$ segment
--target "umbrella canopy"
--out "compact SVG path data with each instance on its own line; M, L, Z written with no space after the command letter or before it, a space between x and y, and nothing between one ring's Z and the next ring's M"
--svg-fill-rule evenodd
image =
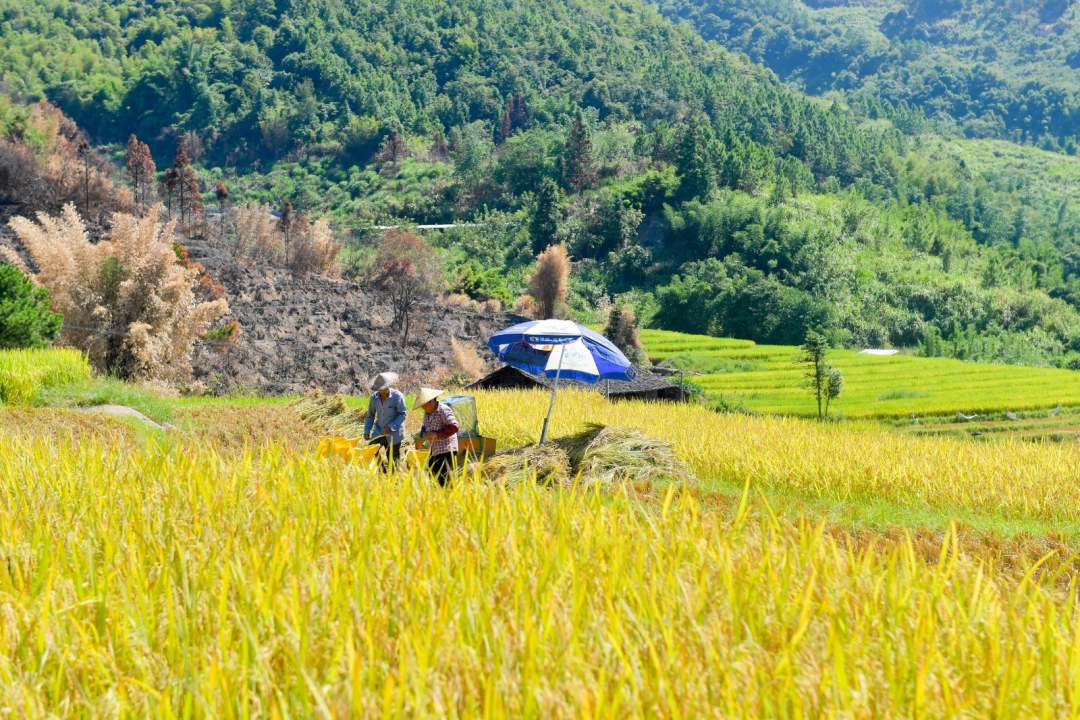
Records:
M545 443L559 379L563 377L587 383L595 383L602 379L632 380L636 373L630 362L616 346L599 334L574 322L563 320L540 320L521 323L501 331L489 339L488 346L504 363L537 375L545 375L555 379L540 438L540 445Z
M533 374L565 378L593 384L601 379L632 380L636 373L630 362L617 347L601 335L579 324L564 320L541 320L521 323L501 331L489 339L488 346L504 363Z

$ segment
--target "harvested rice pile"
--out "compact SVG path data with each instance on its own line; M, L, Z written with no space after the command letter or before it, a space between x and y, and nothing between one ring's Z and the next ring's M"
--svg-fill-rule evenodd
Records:
M527 481L534 480L539 483L553 485L568 484L571 476L571 466L567 452L561 448L551 445L540 447L532 446L504 451L473 465L488 480L512 487Z
M506 450L474 466L488 479L511 486L534 479L542 484L568 484L572 478L580 477L583 484L625 482L646 484L660 480L687 481L693 479L691 471L675 454L671 444L636 431L591 424L579 435L560 438L542 448L533 446Z
M354 438L362 437L366 412L363 408L349 409L346 405L343 397L336 395L325 395L316 389L294 403L293 408L304 422L321 434Z
M675 454L670 443L633 430L605 427L596 432L592 439L580 450L580 455L571 451L575 472L581 476L583 483L610 483L624 481L636 484L660 481L688 481L693 479L692 472Z

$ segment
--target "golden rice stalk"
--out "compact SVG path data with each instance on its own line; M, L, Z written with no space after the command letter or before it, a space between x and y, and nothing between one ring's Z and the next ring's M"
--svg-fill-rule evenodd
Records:
M308 425L321 434L349 437L362 437L366 413L364 409L349 409L346 405L343 397L336 395L324 395L320 390L315 390L293 403L293 407L299 417Z

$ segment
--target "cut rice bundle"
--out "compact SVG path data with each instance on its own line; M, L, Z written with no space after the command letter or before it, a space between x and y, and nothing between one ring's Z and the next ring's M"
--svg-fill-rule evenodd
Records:
M320 434L353 438L358 438L363 435L366 412L362 409L349 409L346 405L343 397L338 395L325 395L316 389L294 403L293 407L301 419Z
M580 453L580 458L575 464L575 471L582 479L582 484L628 482L637 485L665 481L685 482L694 479L691 471L676 455L670 443L633 430L605 427L597 432Z
M573 478L580 478L581 484L612 484L618 482L647 486L659 481L685 482L694 479L691 471L676 455L670 443L635 431L590 424L579 434L556 439L552 444L541 447L526 447L507 450L472 466L488 479L511 486L534 479L543 484L569 484Z
M479 471L482 476L491 481L510 487L529 481L550 485L569 485L571 474L571 465L566 451L553 445L538 447L524 447L504 451L472 465L472 469Z

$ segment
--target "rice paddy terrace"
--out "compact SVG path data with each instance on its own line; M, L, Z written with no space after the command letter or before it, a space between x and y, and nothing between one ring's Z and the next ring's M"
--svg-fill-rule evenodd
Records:
M850 350L832 350L828 360L844 372L844 390L833 406L835 414L849 418L875 418L907 423L917 430L954 429L958 420L963 432L991 431L996 422L1005 420L1043 436L1058 432L1066 434L1080 432L1080 373L1068 370L971 363L953 359L917 357L912 355L874 356ZM798 364L800 351L798 347L759 345L751 341L682 334L648 329L641 334L648 353L655 360L665 360L678 367L698 374L693 378L714 402L762 413L810 416L817 412L814 401L805 384L805 369ZM957 414L977 417L969 421L959 420Z
M685 472L652 479L634 470L634 447L610 445L631 475L589 484L506 482L471 469L445 490L411 469L390 475L314 452L319 438L293 404L278 398L172 398L90 374L83 361L53 350L0 357L0 387L8 387L0 414L0 578L0 713L14 717L800 717L1076 717L1080 708L1080 683L1074 670L1080 619L1075 610L1080 534L1080 445L907 436L870 422L818 423L799 418L716 413L703 406L607 401L597 392L560 392L550 430L556 442L574 437L594 424L666 443ZM512 453L535 444L549 398L539 389L476 392L481 428ZM137 404L170 429L142 430L123 420L75 411L103 400Z

